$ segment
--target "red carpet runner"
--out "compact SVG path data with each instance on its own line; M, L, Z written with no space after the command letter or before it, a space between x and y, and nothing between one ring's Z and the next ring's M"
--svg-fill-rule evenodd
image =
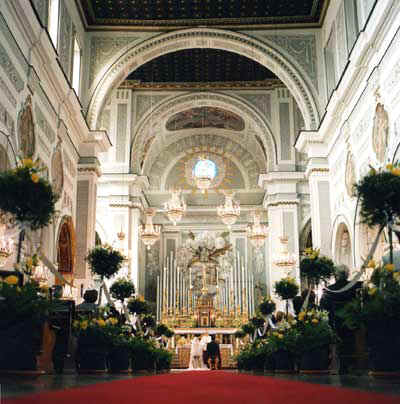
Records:
M2 401L8 404L111 404L248 404L363 404L400 404L400 396L391 396L301 382L291 381L261 376L244 375L227 372L216 371L212 372L187 372L155 376L141 377L128 380L122 380L106 383L101 383L81 388L74 388L66 390L48 392Z

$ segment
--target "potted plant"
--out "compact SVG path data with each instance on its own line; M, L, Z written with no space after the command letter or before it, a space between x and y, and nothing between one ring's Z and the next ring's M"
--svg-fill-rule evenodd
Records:
M40 176L40 172L44 169L40 168L38 160L34 161L30 158L21 160L18 166L14 169L4 171L0 173L0 210L12 214L19 223L28 225L32 230L36 230L46 226L49 224L55 211L55 204L59 196L53 193L52 187L46 179Z
M296 326L298 333L297 340L298 352L300 359L299 369L301 373L328 373L328 369L330 362L330 345L334 343L335 339L335 334L329 323L328 312L312 309L314 310L300 312L297 318Z
M79 373L104 373L106 370L106 360L111 344L113 332L113 328L118 319L111 319L107 321L103 317L91 318L91 319L85 317L74 321L73 326L74 333L77 337L77 364Z
M335 271L335 267L333 261L329 258L325 256L320 255L319 249L307 248L304 252L300 264L300 270L301 276L305 278L308 284L308 288L312 290L316 287L323 281L327 281L333 276Z
M275 292L281 299L286 301L286 316L288 319L288 314L289 300L294 298L297 294L299 290L299 287L296 282L294 278L288 276L284 278L283 278L279 281L275 283Z
M7 348L0 351L0 371L25 372L35 374L37 373L37 357L41 349L42 343L43 327L50 311L52 306L47 294L39 286L36 282L30 281L20 286L18 277L14 275L10 275L0 282L0 340L1 346Z
M115 325L114 329L109 331L111 331L110 346L108 357L109 372L114 373L128 373L130 368L130 344L132 337L130 333L130 329L128 327L124 326Z
M157 372L162 373L166 373L170 371L172 360L172 353L162 348L154 348L154 351L156 367Z
M358 329L362 327L366 328L366 342L368 347L370 374L376 377L385 376L383 377L399 376L400 368L400 313L399 309L400 305L400 276L398 272L394 272L394 264L386 264L385 266L376 268L371 277L371 281L369 285L364 287L360 294L344 307L338 314L343 318L346 325L352 329Z
M139 336L135 336L130 342L130 351L132 367L132 371L138 373L154 373L156 366L156 361L155 346L153 341L147 339L147 340Z
M273 330L267 338L267 341L270 347L274 363L275 371L277 373L294 373L295 356L297 352L297 340L298 334L297 330L294 326L294 321L289 322L285 321L281 321L278 325L276 329Z

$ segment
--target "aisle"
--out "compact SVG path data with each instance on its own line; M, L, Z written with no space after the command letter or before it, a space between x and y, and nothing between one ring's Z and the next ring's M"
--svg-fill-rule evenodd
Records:
M152 404L248 404L315 404L319 403L328 404L377 404L400 404L400 397L320 385L295 381L291 381L269 377L238 374L232 372L216 371L199 372L192 371L154 376L148 376L97 384L91 386L48 392L18 398L2 400L2 404L26 404L30 403L45 404L131 404L135 403Z

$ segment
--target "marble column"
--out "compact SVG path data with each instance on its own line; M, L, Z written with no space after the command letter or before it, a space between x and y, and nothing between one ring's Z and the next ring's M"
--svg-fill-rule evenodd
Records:
M266 191L266 196L264 200L264 207L267 211L268 217L268 235L266 269L269 282L268 289L270 294L275 300L279 300L273 293L275 283L288 274L287 269L277 266L275 262L277 255L281 250L281 242L280 238L284 236L288 238L288 250L295 258L295 264L289 275L295 278L300 285L299 259L299 207L300 201L298 193L298 188L305 179L303 172L270 172L272 173L260 175L259 183ZM285 307L278 302L278 309L281 310Z
M98 179L101 175L100 164L97 157L99 153L107 151L111 144L105 132L101 131L91 132L91 140L83 143L79 151L81 156L78 162L77 195L76 212L76 262L74 278L75 278L75 285L78 289L78 296L90 285L92 277L90 270L85 259L90 249L95 245L96 202L97 198L97 187Z
M327 158L327 146L319 137L318 132L301 132L295 146L300 152L308 154L308 165L305 173L309 183L310 200L313 247L319 249L323 255L331 256L331 223L332 221L331 214L330 181L329 166Z

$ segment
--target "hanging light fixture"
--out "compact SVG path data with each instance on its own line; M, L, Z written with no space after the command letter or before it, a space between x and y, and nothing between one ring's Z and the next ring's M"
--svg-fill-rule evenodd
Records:
M289 253L288 248L288 238L287 236L283 236L281 237L280 238L280 242L281 246L280 251L276 256L274 260L274 264L282 268L286 268L287 270L291 270L294 266L296 261L293 254Z
M266 226L261 224L260 222L261 218L261 214L259 211L255 211L253 217L253 224L249 225L247 229L247 236L250 241L256 249L258 249L262 247L267 237L267 228Z
M217 213L219 217L220 215L222 222L230 228L236 221L240 215L240 207L239 202L233 200L234 193L227 191L223 194L225 194L225 201L224 205L217 206Z
M170 221L172 221L175 226L182 218L186 211L186 206L185 202L182 197L181 190L173 190L172 193L171 199L164 204L165 211Z
M160 237L160 226L156 225L153 225L152 219L155 213L155 210L150 208L145 210L145 224L141 226L140 232L140 236L142 241L147 247L147 249L150 249Z

